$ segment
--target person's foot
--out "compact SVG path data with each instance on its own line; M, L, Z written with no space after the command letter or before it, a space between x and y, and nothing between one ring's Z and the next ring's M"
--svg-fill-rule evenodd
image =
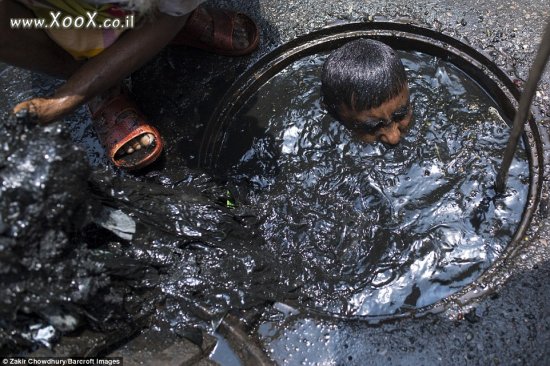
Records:
M142 149L142 148L146 148L150 146L154 143L155 138L153 134L149 133L144 134L139 136L133 139L128 142L121 148L116 152L115 157L117 159L121 158L127 155L129 155Z
M259 31L254 21L244 14L220 9L200 6L192 12L184 27L176 36L171 43L177 45L183 45L198 48L218 54L234 56L247 54L253 51L257 47L259 40Z
M138 136L124 144L115 154L115 158L120 158L133 153L142 149L150 146L154 141L154 135L149 133L145 133L145 134ZM106 92L94 98L92 101L88 102L88 106L93 116L104 104L105 104L122 93L122 86L117 86L110 89Z
M162 151L163 144L159 132L147 123L145 117L138 109L121 87L116 87L87 103L92 114L93 124L100 140L106 149L107 155L116 166L131 170L139 169L155 161Z
M242 14L236 14L234 18L232 36L232 40L234 48L240 50L245 49L250 45L247 25L249 25L249 19ZM209 13L207 8L199 7L195 11L200 13L200 16L210 20L204 23L205 30L199 39L206 44L214 42L214 20Z

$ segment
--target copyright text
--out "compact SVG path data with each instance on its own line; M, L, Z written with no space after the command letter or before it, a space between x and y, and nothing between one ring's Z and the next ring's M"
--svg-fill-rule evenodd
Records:
M0 359L0 365L76 365L106 365L110 366L115 365L119 366L123 364L123 359L119 357L91 358L67 357L5 357Z

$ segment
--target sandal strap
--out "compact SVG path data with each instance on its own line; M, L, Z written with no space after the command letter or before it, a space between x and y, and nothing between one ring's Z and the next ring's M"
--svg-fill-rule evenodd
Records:
M221 55L230 56L240 56L247 55L254 51L258 46L260 37L257 25L251 18L244 14L228 10L201 6L191 13L185 25L170 43L174 45L182 45L196 48ZM248 37L249 46L241 49L234 49L233 35L235 28L235 22L237 18L241 18ZM205 40L205 32L209 32L210 36Z
M130 170L139 169L153 162L160 154L163 148L163 142L159 132L154 127L149 125L146 121L146 117L140 112L136 105L124 92L108 101L93 113L92 119L94 128L111 161L117 166ZM147 155L138 161L133 161L115 158L118 151L126 144L133 139L145 133L150 133L154 135L155 143L154 149Z
M221 49L234 49L233 43L234 23L235 16L233 17L229 14L223 10L217 9L213 9L213 11L211 14L213 21L213 37L212 41L215 47ZM229 28L229 32L227 31Z
M233 49L234 14L217 8L203 8L199 7L193 11L185 25L183 31L186 39L201 39L205 33L210 32L211 40L203 43L211 44L212 47L220 49Z

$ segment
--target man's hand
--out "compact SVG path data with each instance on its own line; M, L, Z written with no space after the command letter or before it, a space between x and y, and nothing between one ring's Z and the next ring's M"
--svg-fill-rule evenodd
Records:
M60 88L56 91L55 95L49 98L36 98L25 101L15 106L14 113L27 109L30 115L40 124L47 124L57 120L70 113L83 104L112 87L136 70L156 55L173 38L186 22L187 16L175 17L160 13L152 20L143 22L141 26L126 32L112 45L95 57L83 63Z
M75 109L80 104L73 101L71 97L65 97L57 98L34 98L17 104L13 109L13 113L17 115L20 111L27 110L31 119L39 124L48 124L57 120L58 120Z

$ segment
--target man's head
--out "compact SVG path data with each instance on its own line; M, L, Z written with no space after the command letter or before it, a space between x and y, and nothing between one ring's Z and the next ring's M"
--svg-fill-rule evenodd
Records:
M395 51L383 43L368 39L358 39L347 44L333 52L328 58L323 67L322 74L322 92L323 100L330 114L356 133L366 142L373 142L377 140L391 144L397 144L403 132L407 127L412 116L412 109L409 102L409 92L406 74L403 66Z

